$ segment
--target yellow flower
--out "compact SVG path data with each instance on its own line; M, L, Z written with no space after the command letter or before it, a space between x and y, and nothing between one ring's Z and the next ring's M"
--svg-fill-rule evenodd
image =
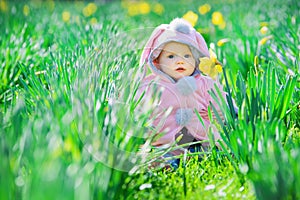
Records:
M123 8L127 9L128 14L129 16L133 16L137 15L142 14L144 15L149 13L151 10L150 4L144 1L138 2L140 1L127 1L123 0L121 3ZM157 7L153 9L156 9L156 11L154 12L161 13L163 9L162 5L157 3L156 5Z
M63 21L65 22L69 22L70 20L71 15L70 12L66 11L63 11L62 16Z
M155 3L153 10L155 13L161 15L164 11L164 9L163 5L159 3Z
M30 9L28 5L24 5L23 10L23 14L26 16L28 16L30 12Z
M260 33L264 35L268 32L268 27L266 26L262 26L260 30Z
M137 3L129 3L128 8L128 15L130 16L134 16L139 14L139 5L138 7Z
M263 38L259 41L259 45L261 46L265 44L266 42L272 38L274 37L272 35L268 35L270 36L267 36Z
M2 12L6 12L8 9L8 7L6 1L2 0L4 1L0 0L0 9Z
M182 18L189 22L193 27L196 25L198 19L198 15L192 11L188 11Z
M267 22L260 22L260 26L262 27L263 26L268 26L270 24Z
M208 27L206 28L198 28L197 31L202 34L209 34L210 33L210 29Z
M88 17L94 14L97 10L97 5L94 3L88 3L86 7L83 8L83 12L82 10L84 16L87 17Z
M215 68L218 73L221 73L222 71L222 66L219 64L218 64L214 66L216 67Z
M215 80L217 78L218 74L222 72L222 67L218 61L215 53L210 49L209 51L210 55L210 58L206 57L200 58L199 61L200 59L199 69L205 74L209 76Z
M215 11L217 12L213 12L212 17L212 23L215 25L221 25L225 22L223 16L221 12Z
M93 25L97 23L97 20L94 16L91 20L90 18L90 23Z
M138 6L139 8L140 14L148 14L150 11L150 5L146 2L140 2Z
M47 7L50 12L53 12L55 7L55 2L52 0L47 0L46 3Z
M229 38L226 38L222 39L217 42L217 46L221 47L222 46L226 43L230 41L230 39Z
M205 15L207 13L211 10L211 6L210 5L206 3L207 4L205 4L201 6L199 6L198 10L201 15Z

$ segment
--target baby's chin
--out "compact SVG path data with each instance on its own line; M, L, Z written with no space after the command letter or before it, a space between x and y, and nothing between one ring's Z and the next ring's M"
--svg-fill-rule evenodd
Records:
M177 81L185 77L188 77L192 75L179 74L174 77L172 78Z
M183 78L184 77L186 76L175 76L177 77L172 77L176 82Z

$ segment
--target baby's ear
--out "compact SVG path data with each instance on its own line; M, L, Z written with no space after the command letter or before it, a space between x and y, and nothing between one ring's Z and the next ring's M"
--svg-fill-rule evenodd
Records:
M154 66L158 69L160 69L158 59L157 58L153 60L153 62Z

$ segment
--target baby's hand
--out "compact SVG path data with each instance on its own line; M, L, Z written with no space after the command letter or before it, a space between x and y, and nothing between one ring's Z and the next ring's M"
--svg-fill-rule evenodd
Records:
M210 54L210 58L206 57L204 57L199 59L200 61L199 67L200 71L209 76L215 80L216 80L218 74L222 72L222 68L221 64L217 59L216 55L210 48L209 52Z

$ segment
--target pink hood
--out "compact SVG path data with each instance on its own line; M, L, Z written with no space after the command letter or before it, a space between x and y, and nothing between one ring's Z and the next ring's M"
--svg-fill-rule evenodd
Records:
M155 67L153 62L159 55L164 45L169 42L177 42L182 43L188 45L197 63L195 64L198 65L199 63L199 58L204 57L209 57L209 52L205 41L201 34L196 31L188 22L180 18L176 18L169 24L163 24L157 27L152 33L144 48L140 61L140 66L145 66L145 72L147 71L147 67L151 67L150 68L153 74L164 76L173 82L175 81L170 77ZM198 74L200 73L197 67L194 74Z

